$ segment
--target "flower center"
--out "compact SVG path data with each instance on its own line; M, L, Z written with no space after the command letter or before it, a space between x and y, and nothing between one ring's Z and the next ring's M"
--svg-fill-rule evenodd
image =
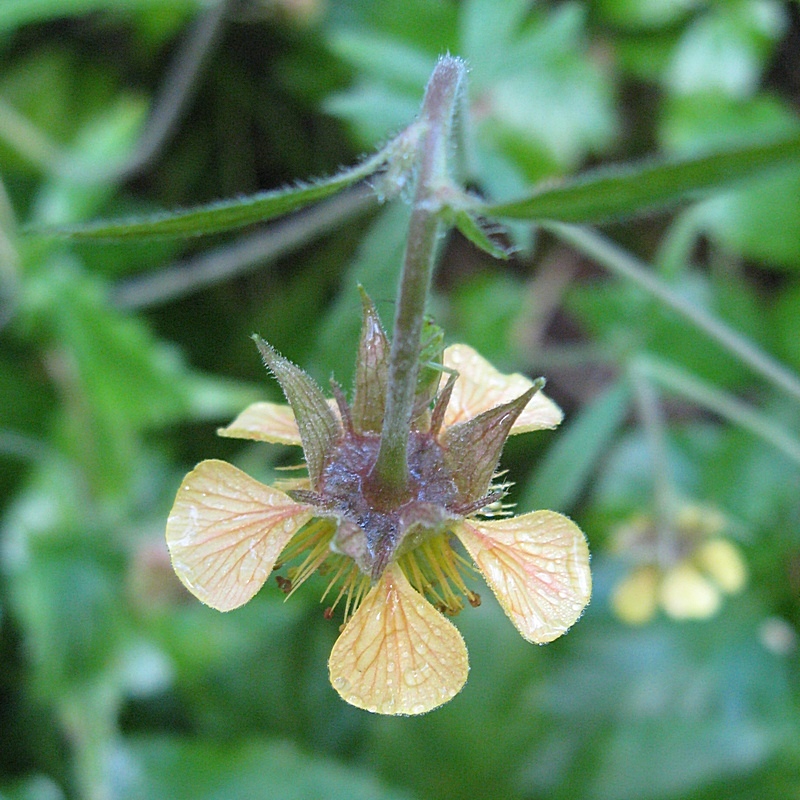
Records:
M440 528L444 522L455 517L454 509L458 502L458 490L445 462L443 449L430 432L411 431L408 454L409 477L407 489L401 497L382 490L370 480L379 449L380 439L379 434L348 432L331 452L316 487L317 505L353 526L345 525L335 544L354 558L363 572L376 579L403 546L406 538L413 532L415 544Z

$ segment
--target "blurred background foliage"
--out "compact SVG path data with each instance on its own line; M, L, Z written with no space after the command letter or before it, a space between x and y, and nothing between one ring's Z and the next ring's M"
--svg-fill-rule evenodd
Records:
M356 282L365 284L389 324L408 211L402 203L372 206L350 193L270 227L199 239L86 244L23 235L23 229L195 205L336 172L412 121L437 54L449 51L470 61L470 123L463 167L470 185L493 200L512 199L534 184L599 164L701 153L797 130L800 98L800 4L775 0L609 0L530 3L522 0L180 0L1 0L0 19L0 795L3 800L239 798L800 798L800 675L796 640L800 614L800 402L636 286L609 274L554 235L517 221L498 236L518 249L510 262L494 262L456 234L446 241L431 308L450 340L468 342L504 369L547 375L549 392L567 412L561 431L512 439L505 456L520 509L554 507L581 522L593 551L595 595L583 619L567 636L541 650L522 642L490 599L457 619L472 654L472 677L456 700L422 718L379 718L344 705L329 687L325 665L336 631L309 590L286 603L274 584L243 609L223 616L188 597L172 573L163 540L164 524L182 475L203 457L225 457L265 481L296 456L283 448L218 439L214 431L256 398L279 399L248 338L254 330L321 380L351 381L359 320ZM605 233L639 258L679 297L732 327L795 374L800 370L800 165L772 168L742 185L663 212L605 224ZM659 519L666 496L719 517L750 575L746 586L707 619L680 621L658 611L646 625L625 625L612 612L613 593L633 565L617 532L632 519Z

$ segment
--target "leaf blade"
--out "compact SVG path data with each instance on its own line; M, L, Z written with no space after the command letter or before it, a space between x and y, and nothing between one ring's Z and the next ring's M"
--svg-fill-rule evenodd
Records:
M602 169L564 180L559 184L540 187L527 196L510 202L479 204L470 210L483 216L516 219L549 219L570 222L593 222L633 215L678 201L694 193L746 179L773 167L800 160L800 132L766 144L749 145L695 157Z

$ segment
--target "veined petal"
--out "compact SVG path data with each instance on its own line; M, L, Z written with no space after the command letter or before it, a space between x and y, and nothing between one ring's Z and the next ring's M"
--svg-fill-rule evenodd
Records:
M446 702L459 692L466 680L468 672L468 658L464 641L455 627L412 587L400 568L395 564L386 569L378 582L370 591L346 626L333 648L329 662L331 684L348 703L371 712L396 715L424 713Z
M444 366L458 371L459 375L446 411L444 423L446 427L468 420L487 410L517 398L533 386L533 382L521 373L505 375L496 370L490 363L469 346L457 343L445 349L443 360ZM556 428L560 423L564 415L556 404L542 392L538 391L520 414L510 431L510 435L537 430ZM443 375L442 384L446 382Z
M578 619L591 594L588 545L580 529L565 516L549 511L539 511L517 517L490 521L467 519L452 528L476 563L506 613L526 640L536 643L549 642L561 635Z
M299 431L293 411L289 405L266 402L256 402L247 407L231 424L226 427L218 429L218 435L226 437L248 439L291 445L302 445Z
M268 578L279 555L291 538L314 515L311 506L297 503L283 493L260 483L226 462L215 460L202 461L184 480L167 522L166 537L175 571L182 582L198 599L217 610L226 611L239 607L252 598Z

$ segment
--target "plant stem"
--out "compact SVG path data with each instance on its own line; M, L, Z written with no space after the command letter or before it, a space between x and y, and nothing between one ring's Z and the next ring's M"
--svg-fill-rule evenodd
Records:
M627 278L698 327L744 363L771 382L793 396L796 400L800 400L800 378L754 344L721 321L686 300L673 291L649 270L646 265L593 230L576 225L548 222L541 226L616 274Z
M669 564L674 555L675 545L675 529L674 524L676 500L670 474L667 446L666 428L662 408L658 397L645 372L638 368L638 363L634 360L629 370L632 380L638 413L647 437L652 466L656 528L657 532L657 558L664 567Z
M408 482L407 448L416 387L422 325L441 225L439 192L447 183L447 164L453 121L461 85L466 73L465 62L448 56L439 60L427 86L420 119L424 127L418 151L416 184L399 292L390 356L386 406L378 456L372 474L373 486L389 496L401 496L406 490Z
M660 384L668 390L684 396L743 429L757 436L779 450L794 462L800 465L800 442L791 431L770 421L768 417L756 409L727 393L713 387L685 371L651 356L640 356L636 359L635 370L641 374Z

